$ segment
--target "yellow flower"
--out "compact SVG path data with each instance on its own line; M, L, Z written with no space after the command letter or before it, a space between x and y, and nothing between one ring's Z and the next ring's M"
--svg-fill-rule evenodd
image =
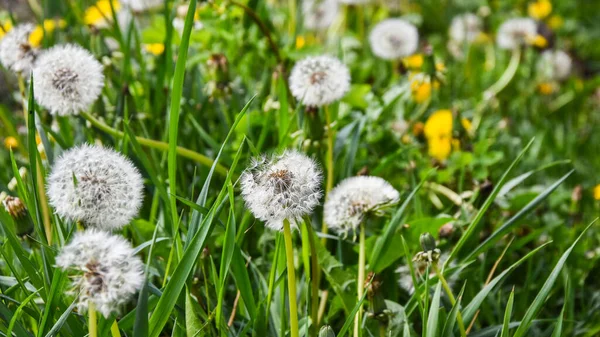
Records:
M296 49L300 49L304 47L306 43L306 40L304 36L300 35L296 37Z
M144 47L146 51L152 54L157 56L162 54L164 52L165 48L164 44L160 43L152 43L150 44L145 44Z
M56 28L64 28L66 25L66 21L62 19L57 20L53 19L46 19L43 23L43 29L41 25L37 25L30 35L28 40L30 44L34 47L38 47L40 46L44 36L44 30L47 34L51 34Z
M421 73L417 74L409 74L410 87L413 100L417 103L422 103L428 100L431 96L433 89L437 89L439 86L439 82L434 80L433 84L428 75Z
M595 186L593 192L595 201L596 200L600 200L600 184L599 184Z
M4 145L7 149L16 148L17 148L18 144L17 138L10 136L4 139Z
M540 83L538 86L538 92L543 95L550 95L555 92L557 88L556 87L554 83L550 82L543 82L545 83Z
M435 67L437 72L444 72L446 69L445 64L441 62L437 62L439 63L436 63Z
M12 24L10 21L6 21L8 22L0 23L0 39L8 32L12 29Z
M532 45L539 48L544 48L548 45L548 41L541 35L538 34L534 37L530 38L529 37L527 42L531 45Z
M438 110L431 115L426 122L424 127L424 131L428 144L428 151L429 155L438 160L442 161L448 158L452 149L453 141L452 137L453 119L451 110L443 109L445 110Z
M564 22L563 18L559 15L555 14L550 17L547 22L548 25L551 29L556 30L560 29L563 26Z
M534 19L539 20L541 20L545 18L551 13L552 9L552 5L550 1L548 0L539 0L537 1L529 4L528 9L528 15Z
M424 58L422 54L416 54L406 57L402 60L406 68L411 69L420 69L423 65L424 62Z
M118 0L100 0L90 7L86 9L84 16L84 20L85 24L90 25L94 25L99 26L104 25L108 22L112 21L113 14L111 8L111 2L115 12L119 10L121 6Z
M472 124L470 120L466 118L462 118L461 120L461 124L464 129L468 132L470 132L472 128Z

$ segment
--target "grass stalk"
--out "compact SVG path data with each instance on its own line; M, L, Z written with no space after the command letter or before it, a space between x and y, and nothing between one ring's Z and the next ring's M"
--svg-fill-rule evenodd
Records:
M359 246L358 276L357 285L357 298L359 302L363 297L364 292L366 256L365 251L365 227L364 223L360 223ZM360 325L362 321L363 311L362 305L361 305L356 315L354 325L354 337L360 337L361 335Z
M121 337L121 335L119 329L118 324L116 320L116 318L113 322L113 324L111 326L111 331L112 337Z
M290 316L289 318L290 324L290 337L298 337L299 335L298 319L296 293L297 295L296 286L296 282L294 262L294 258L291 229L289 220L285 219L283 223L284 235L286 254L286 259L288 279L289 312Z
M438 267L437 268L437 263L432 263L432 267L441 282L444 289L452 305L456 305L456 300L444 276L440 271ZM466 337L467 335L462 317L459 309L457 316L457 321L460 333L462 337Z
M328 148L327 153L327 170L326 193L326 197L333 188L334 180L334 133L333 129L331 125L331 116L330 111L327 105L324 108L324 112L326 121L327 129L327 144ZM322 227L322 233L327 235L328 231L327 224L323 220ZM322 238L323 245L326 243L326 238L324 235Z

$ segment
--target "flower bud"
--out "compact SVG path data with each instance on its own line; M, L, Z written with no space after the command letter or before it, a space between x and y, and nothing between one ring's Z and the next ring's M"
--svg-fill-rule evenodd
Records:
M7 213L13 218L15 225L16 233L19 237L31 233L33 226L27 214L27 210L25 206L22 201L17 197L7 196L1 201Z
M421 234L420 239L420 243L422 248L424 252L432 251L436 249L436 245L435 240L431 234L427 232Z

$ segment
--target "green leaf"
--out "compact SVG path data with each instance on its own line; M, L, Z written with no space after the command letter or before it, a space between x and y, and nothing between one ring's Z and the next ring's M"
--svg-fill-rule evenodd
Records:
M587 231L598 219L597 218L585 228L579 236L561 257L557 263L546 281L539 292L526 312L518 328L513 337L520 337L524 336L531 325L533 320L537 315L544 304L554 285L567 259L574 248Z
M464 291L466 286L466 281L457 297L456 301L447 317L441 336L446 337L452 337L453 330L455 325L457 321L457 317L459 312Z
M437 333L439 322L438 322L440 306L441 287L441 283L442 282L438 281L429 311L429 314L426 325L427 323L426 337L438 337Z
M78 301L76 298L72 303L59 318L54 325L49 331L46 335L45 337L50 337L57 336L58 333L69 317L71 313L76 306Z
M504 317L503 325L501 333L501 337L508 337L509 335L509 330L510 316L512 315L512 311L514 300L514 287L510 294L507 305L505 310Z
M187 337L192 337L196 336L198 332L202 329L202 324L199 319L192 299L188 291L186 291L185 308L185 315L186 331Z

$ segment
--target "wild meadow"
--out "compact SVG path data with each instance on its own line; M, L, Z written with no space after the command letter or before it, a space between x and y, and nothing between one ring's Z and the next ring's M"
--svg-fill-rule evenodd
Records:
M208 0L0 0L0 336L34 337L159 337L170 336L377 337L600 336L600 222L600 62L600 3L593 1L521 0Z

